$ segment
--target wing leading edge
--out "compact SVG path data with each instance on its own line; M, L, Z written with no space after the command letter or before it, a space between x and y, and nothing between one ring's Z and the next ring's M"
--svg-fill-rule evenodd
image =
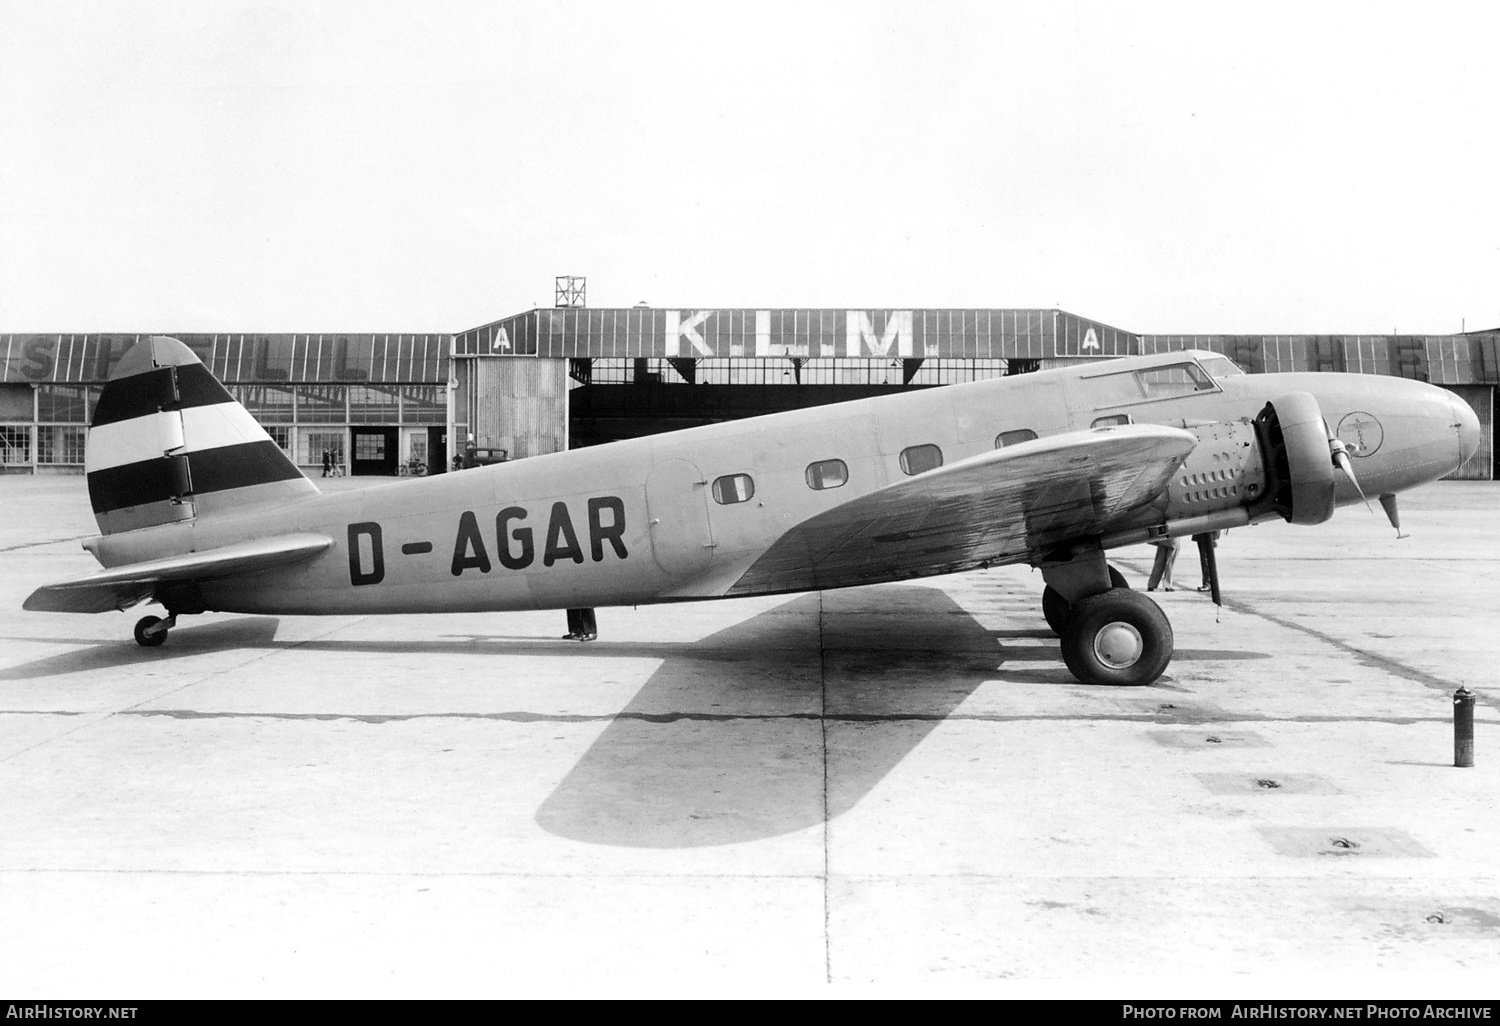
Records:
M1164 426L1129 425L1048 437L989 452L895 483L810 518L785 533L726 592L735 595L837 587L953 572L989 564L1020 561L1029 553L1079 537L1098 534L1157 498L1198 441L1189 431Z
M213 549L162 558L99 571L89 575L38 588L26 600L22 608L33 611L78 612L101 612L122 609L151 598L158 584L174 581L217 579L281 566L307 559L327 549L332 543L332 539L320 534L299 533L254 540Z

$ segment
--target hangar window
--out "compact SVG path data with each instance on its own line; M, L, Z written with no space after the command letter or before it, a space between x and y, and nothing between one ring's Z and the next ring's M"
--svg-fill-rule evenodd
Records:
M1029 429L1020 429L1003 432L996 437L995 448L1001 448L1036 439L1038 437L1037 433Z
M899 461L902 472L907 475L914 476L941 467L943 463L943 456L939 447L931 443L907 448L900 453Z
M293 390L288 386L256 384L232 386L231 393L259 423L294 423Z
M27 464L31 463L31 428L27 426L2 426L0 430L0 462L8 465Z
M86 431L82 428L67 427L39 426L37 436L37 462L44 464L84 464Z
M748 501L754 494L754 482L748 474L735 474L720 477L712 483L712 495L716 502L726 505Z
M29 422L34 419L34 395L32 386L28 384L0 384L0 421L24 421Z
M38 413L40 421L51 423L87 423L86 400L87 389L83 387L49 384L44 384L38 387Z
M812 463L806 469L805 475L808 486L815 490L823 490L841 487L848 481L847 465L841 460L833 459Z
M391 386L373 386L351 385L348 389L350 421L356 423L379 424L397 424L399 419L398 389Z
M310 383L296 386L297 394L297 416L301 423L347 423L349 418L347 408L347 392L345 386Z

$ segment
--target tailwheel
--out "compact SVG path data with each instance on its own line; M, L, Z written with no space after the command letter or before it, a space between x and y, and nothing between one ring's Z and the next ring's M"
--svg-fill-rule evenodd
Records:
M170 624L160 618L153 616L145 616L138 621L134 628L134 636L137 643L144 647L154 647L162 645L166 640Z
M1066 628L1070 610L1070 605L1062 594L1048 584L1044 589L1042 597L1042 611L1046 621L1055 634L1062 636ZM1111 587L1117 589L1129 589L1130 587L1123 574L1113 566L1107 566Z
M1087 597L1073 604L1068 624L1062 636L1061 651L1067 667L1080 682L1087 684L1122 686L1139 686L1153 683L1165 670L1172 656L1174 641L1171 625L1164 613L1150 598L1126 589L1113 590Z

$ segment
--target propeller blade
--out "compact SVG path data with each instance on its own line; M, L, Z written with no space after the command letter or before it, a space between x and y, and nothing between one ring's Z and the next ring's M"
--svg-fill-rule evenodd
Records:
M1363 491L1354 472L1351 460L1346 445L1340 439L1330 438L1330 450L1334 464L1346 475L1354 486L1369 511L1373 514L1373 509Z

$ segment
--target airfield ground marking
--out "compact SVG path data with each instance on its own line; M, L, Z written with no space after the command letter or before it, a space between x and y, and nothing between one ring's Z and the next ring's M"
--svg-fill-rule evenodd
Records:
M1430 689L1449 694L1461 686L1461 682L1430 673L1396 659L1366 650L1323 631L1260 609L1247 600L1226 597L1222 600L1224 608L1240 614L1264 619L1284 628L1307 635L1352 656L1363 665L1401 677ZM1500 695L1482 695L1478 701L1500 712ZM1119 560L1138 572L1139 566L1131 561ZM1423 560L1424 564L1433 561Z
M1349 654L1365 666L1381 670L1449 695L1460 686L1459 682L1433 674L1395 659L1362 649L1348 642L1306 625L1259 610L1245 601L1225 599L1225 606L1235 611L1260 617L1285 628L1306 634ZM1500 711L1500 698L1491 694L1481 697L1478 701Z

